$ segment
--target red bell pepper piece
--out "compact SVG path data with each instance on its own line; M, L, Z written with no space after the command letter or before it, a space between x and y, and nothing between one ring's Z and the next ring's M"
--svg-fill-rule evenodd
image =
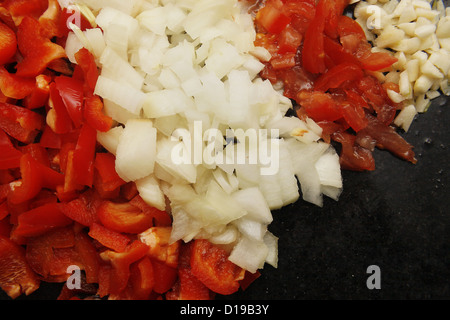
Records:
M112 268L111 272L109 290L111 294L120 294L120 292L124 290L128 283L130 275L130 265L133 263L138 261L145 256L148 251L148 246L138 240L135 240L130 244L125 252L118 253L110 250L105 251L100 254L101 258L105 261L110 261Z
M56 203L49 203L20 214L18 218L18 225L13 231L14 234L18 236L27 237L37 236L47 232L52 229L59 227L63 227L72 224L73 221L63 214Z
M42 187L42 177L39 166L38 167L38 162L33 159L31 155L27 153L22 156L20 162L20 167L21 177L20 184L16 186L12 187L11 191L8 196L9 200L12 204L18 204L30 200L36 196L40 191Z
M87 86L87 93L92 94L94 92L99 75L99 72L95 60L95 58L91 52L85 48L81 48L75 55L76 63L82 68L84 81Z
M20 24L18 28L17 35L18 47L24 59L17 64L17 70L16 74L19 76L30 77L35 77L43 72L51 61L61 58L66 57L65 49L59 45L52 42L41 34L41 27L38 21L28 16L25 16Z
M74 181L79 184L91 187L93 182L94 170L94 163L97 139L97 131L88 124L84 123L81 129L73 156Z
M83 122L83 103L84 99L83 92L83 83L70 77L64 76L60 76L55 78L55 83L62 100L66 108L68 114L74 124L75 128L79 128Z
M0 90L6 97L14 99L19 99L17 100L23 99L32 93L35 87L35 80L32 78L27 78L19 76L15 74L11 74L6 70L4 66L0 66Z
M49 97L51 77L47 75L41 74L36 77L35 86L33 90L30 95L26 96L24 100L24 105L29 109L35 109L40 108L45 106L47 102Z
M6 237L0 236L0 287L12 298L16 298L23 294L29 295L39 288L39 280L26 261L23 248L13 242Z
M20 160L22 153L17 149L13 145L10 139L4 131L0 129L0 169L4 169L17 168L20 166Z
M40 142L39 142L42 147L50 149L60 149L62 145L62 140L61 136L57 134L47 125L45 125L41 137Z
M95 129L101 132L106 132L110 130L113 124L113 119L110 117L104 114L103 109L104 109L104 105L100 97L96 96L90 96L85 99L84 116L86 121Z
M29 143L33 142L35 138L44 125L44 120L41 115L22 107L0 102L0 128L2 129L13 138L24 143Z
M59 204L61 211L68 217L84 226L92 226L92 224L99 221L97 215L97 211L100 204L100 200L96 196L94 190L88 190L83 193L78 197L68 202L63 202Z
M160 294L164 294L173 287L178 277L178 273L177 269L169 266L163 262L154 259L150 259L152 260L153 270L155 278L155 282L154 284L153 291Z
M165 263L169 266L175 268L177 267L179 261L180 241L172 243L171 244L170 239L172 228L170 227L153 227L138 235L140 236L140 240L148 245L150 249L149 250L148 255L154 259L158 260Z
M94 245L92 240L87 234L82 231L75 234L75 249L78 254L81 263L86 275L86 283L98 283L100 264L101 261L99 253Z
M153 226L153 216L128 202L122 203L118 203L106 200L99 206L97 214L99 219L104 226L112 230L119 232L135 234L143 232Z
M93 223L90 227L89 232L89 236L96 240L104 246L117 252L124 252L131 239L127 236L118 232L111 230L97 223Z
M55 133L60 134L65 134L71 132L73 128L73 124L71 119L62 99L58 90L54 82L50 84L49 93L49 104L51 108L47 113L47 123L52 129Z
M205 283L195 276L193 268L192 259L194 252L194 243L189 243L181 248L180 260L180 264L178 268L179 286L178 300L211 300L211 294L210 290Z
M8 9L12 16L15 17L31 16L37 18L44 13L48 5L48 1L42 0L6 0L3 2L3 6Z
M228 260L228 254L225 250L214 245L207 240L194 240L190 262L193 275L212 291L219 294L228 295L234 293L239 289L240 285L239 281L243 279L245 274L245 270L239 267Z
M115 169L115 155L108 153L97 153L94 163L95 171L94 184L96 189L100 190L104 193L111 192L115 190L120 191L119 188L126 183L117 173Z
M131 285L131 299L136 300L147 300L150 296L152 292L155 282L159 279L155 279L152 262L149 257L144 257L139 261L132 265L130 271L130 277L129 281Z
M133 206L140 208L143 212L152 217L155 226L171 226L172 222L171 216L165 211L162 211L158 209L151 206L144 201L141 196L137 195L131 199L130 202Z
M5 23L0 22L0 65L3 65L7 63L12 59L15 54L17 50L17 40L15 32L9 27Z

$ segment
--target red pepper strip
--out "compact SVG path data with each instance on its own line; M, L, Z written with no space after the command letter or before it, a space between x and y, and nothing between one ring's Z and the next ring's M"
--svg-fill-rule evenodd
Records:
M145 213L153 218L155 226L171 226L172 222L171 216L165 211L162 211L149 205L143 200L141 196L138 195L136 196L130 200L130 204L139 208Z
M130 274L130 265L144 257L148 251L148 246L138 240L135 240L130 244L125 252L118 253L110 250L102 252L100 255L104 261L110 261L112 267L110 279L110 283L109 290L111 294L120 294L121 291L125 289L129 280Z
M156 280L153 289L153 291L160 294L164 294L165 293L172 288L175 283L177 279L178 272L176 268L171 267L164 263L157 260L152 259L153 270L154 274Z
M27 16L38 17L43 14L47 7L48 2L44 0L6 0L3 2L3 6L8 9L12 16L17 18L23 16Z
M101 132L106 132L110 130L113 124L113 119L110 117L104 114L103 109L104 109L104 105L100 97L96 96L90 96L85 99L84 116L86 121L95 129Z
M18 47L24 58L24 59L17 64L17 70L16 74L19 76L28 77L35 77L43 72L51 61L61 58L66 57L66 54L64 48L52 42L41 34L41 27L38 21L30 17L25 16L20 24L18 28L17 35Z
M75 58L78 64L83 72L84 81L87 86L87 93L92 95L95 89L99 74L95 60L95 58L86 48L82 48L75 54Z
M83 122L83 104L84 100L83 91L83 84L82 82L69 77L64 76L60 76L55 78L55 83L60 95L62 100L73 123L75 128L79 128Z
M47 232L52 229L59 227L63 227L72 224L73 221L64 215L60 210L57 203L49 203L20 214L18 218L18 224L13 233L18 236L27 237L37 236Z
M96 148L97 138L97 131L85 122L81 128L76 147L74 151L73 158L74 179L75 183L91 187L93 183L94 169L94 161Z
M29 295L30 294L39 288L39 280L27 263L23 249L18 245L6 238L7 237L0 236L0 286L10 297L14 299L23 294Z
M40 191L42 187L42 177L39 166L37 161L35 161L29 153L22 155L20 162L21 181L20 185L12 187L11 191L8 196L9 200L12 204L18 204L30 200L36 196Z
M351 63L342 63L330 69L325 73L319 77L316 81L314 85L314 90L326 92L330 89L340 87L344 82L349 81L357 80L362 78L364 74L362 69L358 65Z
M66 108L58 90L54 82L50 84L50 90L49 95L50 97L49 102L51 109L47 113L47 123L52 129L55 133L59 134L63 134L71 132L73 128L73 124L71 119Z
M11 74L6 70L4 66L0 66L0 90L6 97L19 100L24 98L31 94L35 87L35 79L31 78L26 78L19 76L15 74Z
M90 237L82 231L75 234L75 249L78 254L80 261L83 265L83 269L85 270L86 278L86 283L98 283L99 276L100 262L101 261L100 256Z
M16 52L17 48L17 40L15 32L4 23L0 22L0 65L3 65L7 63L12 59Z
M61 136L57 134L47 125L46 125L41 136L40 142L39 142L42 147L50 149L60 149L62 145L62 140Z
M179 280L176 292L174 293L177 295L171 297L171 299L184 300L209 300L213 297L208 287L193 274L191 264L191 259L193 252L193 244L192 242L185 245L181 248L180 259L180 263L178 269L178 278Z
M0 128L2 129L13 138L24 143L32 143L37 135L44 125L44 120L42 116L32 111L22 107L0 102Z
M170 227L152 227L144 232L141 236L141 241L147 244L150 248L148 254L150 257L165 263L169 266L175 268L177 267L179 261L180 241L170 243L170 239L172 228Z
M93 223L98 222L97 211L100 204L100 200L96 198L95 194L92 190L88 190L82 194L77 198L71 201L67 202L63 202L59 204L61 211L68 217L84 226L92 226Z
M239 281L243 279L245 274L245 270L239 267L228 260L228 254L225 250L214 245L207 240L195 240L193 244L190 263L192 270L192 274L211 290L219 294L228 295L234 293L239 289L240 285Z
M125 235L115 231L109 229L97 223L93 223L90 227L89 232L89 236L98 241L104 246L117 252L124 252L131 239Z
M118 176L118 175L115 169L115 158L113 154L107 153L98 153L94 162L95 171L94 176L94 188L98 191L102 198L109 199L114 199L120 196L120 187L126 183Z
M22 153L17 149L13 145L10 139L4 131L0 129L0 169L4 169L17 168L20 166L20 160Z
M136 300L148 300L153 290L155 282L159 279L155 279L152 262L148 257L145 257L139 261L131 266L130 281L132 290L131 291L131 299Z
M25 97L24 104L28 109L36 109L45 106L47 102L49 97L51 77L47 75L41 74L36 77L35 86L33 90L29 96Z
M136 234L144 231L153 226L153 217L130 203L117 203L110 201L103 201L101 205L99 206L97 214L99 219L104 226L112 230L119 232Z

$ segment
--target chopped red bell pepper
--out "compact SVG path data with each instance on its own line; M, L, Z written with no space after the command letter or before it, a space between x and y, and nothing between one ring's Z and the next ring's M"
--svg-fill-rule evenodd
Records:
M25 77L35 77L43 72L51 61L67 56L63 47L50 41L50 39L45 37L41 34L41 26L37 20L26 15L18 27L17 35L18 47L24 59L17 64L17 75Z
M7 97L12 99L16 99L18 100L23 99L28 96L32 93L35 87L35 80L32 78L27 78L19 76L15 74L11 74L6 70L4 66L0 66L0 89L3 94Z
M0 103L0 128L4 130L9 135L19 141L25 143L29 143L33 142L35 138L44 125L44 118L39 114L25 108L6 103Z
M153 290L154 285L156 280L153 269L153 265L149 257L144 257L139 261L131 265L130 273L130 277L129 281L131 285L131 299L136 300L148 300Z
M74 151L73 156L74 181L78 184L87 186L91 187L93 183L94 169L94 164L95 154L97 142L97 131L93 128L87 123L84 123L81 128L76 147Z
M31 155L28 153L22 156L20 161L20 165L21 179L19 184L12 187L10 192L8 196L9 201L13 204L19 204L31 199L35 197L40 191L42 187L42 177L38 162L33 159Z
M119 232L136 234L144 231L153 226L153 216L128 202L122 203L117 203L110 201L103 201L99 207L97 213L99 219L104 226L112 230Z
M71 132L73 128L73 124L68 112L57 88L56 87L56 83L52 82L49 89L49 101L50 109L47 113L47 123L52 129L55 133L60 134L65 134Z
M17 48L17 40L15 32L9 27L5 23L0 22L0 65L3 65L11 61L16 52Z
M49 231L49 230L70 225L73 221L64 215L60 210L57 203L49 203L26 212L22 213L18 218L18 222L17 226L13 231L14 235L25 237L37 236Z
M57 134L47 125L45 125L39 142L42 147L50 149L60 149L62 146L62 140L61 136Z
M68 114L74 124L75 128L79 128L83 122L83 105L84 101L83 88L83 82L74 79L70 77L64 76L59 76L54 79L57 89L66 108Z
M154 292L161 294L165 293L172 288L175 283L177 279L178 274L177 269L169 266L163 262L151 258L152 262L154 275L156 280L153 289Z
M47 8L49 2L45 0L6 0L3 2L3 6L8 9L12 16L16 18L26 16L31 16L37 18L42 15Z
M120 292L124 290L128 283L130 275L130 265L133 263L138 261L145 256L148 250L148 246L138 240L135 240L130 244L125 252L118 253L110 250L105 251L100 254L102 259L111 263L112 267L110 279L109 290L111 294L120 294Z
M80 195L75 199L71 201L67 202L63 202L59 204L61 211L68 217L84 226L91 226L93 223L98 222L97 210L99 209L100 201L97 196L93 190L87 190Z
M85 101L84 113L84 117L88 124L92 126L95 129L101 132L106 132L110 130L113 124L113 120L111 117L104 114L104 105L100 97L92 95L86 98Z
M28 109L35 109L40 108L45 106L48 100L49 96L50 89L50 85L52 78L48 75L41 74L36 77L35 86L31 94L25 97L24 104Z
M165 263L169 266L175 268L177 267L179 258L179 252L181 244L179 240L173 243L172 244L170 240L172 228L170 227L152 227L139 235L140 240L149 246L149 250L148 255L154 259L158 260Z
M29 266L25 257L23 248L13 242L6 237L0 236L0 286L10 297L15 299L23 293L29 295L39 288L40 281Z
M82 230L79 232L75 233L75 250L78 254L78 256L86 275L86 283L98 283L100 264L101 261L99 253L93 243L93 240Z
M239 281L243 279L245 274L245 270L239 267L228 260L228 254L225 250L214 245L207 240L194 240L190 263L193 275L212 291L219 294L227 295L235 293L239 289L240 285Z
M13 145L9 137L4 131L0 129L0 169L5 169L18 168L20 165L20 160L22 153L17 149Z
M104 246L117 252L124 252L126 249L131 239L126 235L109 229L105 227L100 224L94 222L90 227L89 232L89 236L96 240Z

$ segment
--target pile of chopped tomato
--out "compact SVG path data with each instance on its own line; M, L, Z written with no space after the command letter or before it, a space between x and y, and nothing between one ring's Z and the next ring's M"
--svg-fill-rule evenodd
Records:
M349 4L349 0L267 0L256 12L255 21L257 36L255 44L266 48L273 55L260 75L264 78L268 79L274 84L283 83L285 96L293 100L298 107L297 114L300 118L308 117L316 121L323 128L323 139L328 142L333 141L341 144L341 164L344 169L360 171L376 169L372 153L375 147L388 150L394 154L413 163L417 162L412 148L396 131L392 124L396 115L403 105L394 103L387 94L388 89L399 92L398 84L390 83L382 83L376 75L387 70L398 60L389 53L383 52L372 52L372 45L367 41L364 31L356 21L343 13Z
M115 158L97 143L97 132L106 132L113 126L113 120L103 113L103 101L93 93L99 72L94 57L87 49L81 49L75 56L78 64L70 64L63 48L68 32L66 22L72 13L60 9L56 0L4 0L0 5L0 287L12 298L33 293L42 282L63 283L59 299L80 299L87 296L112 299L210 299L216 294L231 294L248 285L259 274L249 274L227 260L228 253L205 240L197 240L187 244L180 242L170 243L171 215L150 206L139 196L135 184L123 181L115 171ZM75 291L63 284L70 278L73 265L82 271L82 286ZM88 27L87 20L81 23Z

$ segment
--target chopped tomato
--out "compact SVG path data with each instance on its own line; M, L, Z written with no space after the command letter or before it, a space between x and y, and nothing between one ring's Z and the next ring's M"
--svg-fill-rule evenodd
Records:
M257 23L258 23L266 30L271 33L275 34L279 33L289 24L291 20L289 16L284 13L281 6L282 4L280 0L270 0L272 1L267 1L265 5L262 9L258 11L256 18Z

